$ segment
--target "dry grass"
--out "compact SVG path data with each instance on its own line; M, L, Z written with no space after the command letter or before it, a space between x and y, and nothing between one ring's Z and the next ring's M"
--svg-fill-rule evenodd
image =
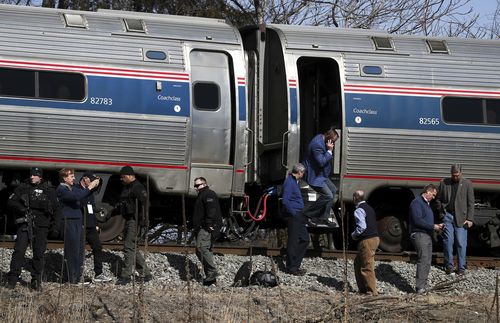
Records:
M183 322L332 322L339 321L360 322L367 321L390 322L426 322L430 321L485 322L495 322L496 316L490 306L495 295L486 298L473 295L466 297L452 297L435 294L420 296L381 296L373 298L349 294L346 309L345 294L334 291L328 293L288 287L269 289L251 288L231 288L203 287L195 283L191 285L191 290L166 285L158 288L146 287L141 293L139 285L135 289L135 296L131 287L119 287L109 284L79 287L46 283L41 293L32 292L25 287L18 286L15 291L0 289L0 321L5 322Z

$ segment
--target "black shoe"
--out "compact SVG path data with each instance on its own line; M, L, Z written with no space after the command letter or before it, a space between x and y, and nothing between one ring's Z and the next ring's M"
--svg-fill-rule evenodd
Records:
M139 281L146 283L152 280L153 278L154 277L150 274L143 276L138 278Z
M16 283L17 285L17 281L8 281L5 287L8 289L12 290L15 289Z
M41 289L41 283L40 281L36 279L32 279L30 283L30 288L35 291L41 291L42 287Z
M454 268L452 267L447 267L445 270L446 274L449 275L453 274L454 272Z
M215 284L216 284L216 278L212 278L208 279L206 277L203 281L203 285L205 286L209 286Z
M308 272L304 269L297 269L299 270L291 271L287 271L287 273L295 276L303 276Z
M465 275L465 270L463 269L461 269L457 271L457 275L461 276Z
M332 224L327 220L329 219L319 218L314 220L313 219L313 224L314 222L316 227L329 228L333 226L331 226Z
M215 272L210 272L212 273L208 273L203 281L203 285L205 286L209 286L216 283L216 277L219 275Z
M131 278L129 277L122 277L118 278L118 279L116 283L116 285L126 285L130 283L131 283Z

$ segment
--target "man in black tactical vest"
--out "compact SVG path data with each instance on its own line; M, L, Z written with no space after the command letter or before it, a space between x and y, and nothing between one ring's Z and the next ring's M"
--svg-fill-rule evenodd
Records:
M213 256L212 249L214 241L219 237L222 226L222 217L218 198L216 193L208 187L207 180L203 177L199 177L194 180L194 188L199 193L194 205L193 222L194 234L196 238L196 254L198 258L202 263L205 274L204 285L208 286L216 283L216 278L218 275Z
M374 269L375 261L374 256L379 244L379 240L377 228L376 214L373 208L365 202L365 192L361 190L356 190L353 195L353 202L356 207L354 214L356 225L355 229L351 235L354 240L358 240L358 252L354 262L355 277L359 291L361 294L369 293L373 296L378 296Z
M117 283L119 285L125 285L130 283L135 270L137 270L143 281L146 282L151 280L152 276L144 258L137 245L137 240L146 229L146 218L147 214L146 209L148 196L145 188L136 178L133 168L129 166L124 166L120 171L120 177L124 186L120 197L121 207L121 214L126 221L124 231L124 245L123 249L124 255L124 264L121 274Z
M20 276L22 267L25 263L25 253L30 242L33 253L33 266L32 277L30 287L37 291L41 290L43 259L47 244L47 237L50 225L54 223L57 205L57 201L55 191L51 185L47 182L42 181L43 173L42 169L35 167L30 170L30 178L18 186L9 198L7 206L13 211L16 219L17 231L17 235L10 265L10 270L7 276L7 288L14 289Z

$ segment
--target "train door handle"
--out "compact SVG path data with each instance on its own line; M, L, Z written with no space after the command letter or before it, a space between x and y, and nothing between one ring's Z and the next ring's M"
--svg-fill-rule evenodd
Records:
M288 135L290 132L290 130L289 130L284 133L282 139L283 137L282 146L282 156L281 163L284 168L285 166L285 169L288 169L287 165L284 164L285 148L285 140Z
M249 162L248 162L243 166L247 167L251 164L253 163L254 155L254 149L253 145L254 138L254 131L251 129L247 127L244 129L249 133L248 148L250 148L250 151ZM251 142L252 144L250 144Z

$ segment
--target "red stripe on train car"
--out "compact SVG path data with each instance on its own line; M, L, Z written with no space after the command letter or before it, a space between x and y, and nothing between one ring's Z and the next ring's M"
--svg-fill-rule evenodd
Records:
M31 157L9 156L0 156L0 160L23 161L37 162L50 163L62 163L75 164L96 165L119 166L126 166L126 165L138 167L152 168L169 169L176 169L187 170L189 167L182 165L160 165L156 164L136 163L115 162L105 161L78 160L66 159L45 158L41 157Z
M168 72L164 72L144 70L138 70L115 68L109 68L90 66L69 65L63 64L38 63L34 62L26 62L16 61L0 60L0 65L11 64L9 65L23 66L27 65L27 67L43 69L57 69L67 71L76 71L89 74L100 74L107 75L128 76L151 77L159 77L180 80L189 81L189 74L185 73Z
M386 176L364 175L355 175L349 174L344 176L344 178L349 179L357 179L380 180L388 180L405 181L438 182L443 178L438 178L416 177L408 177ZM487 184L500 185L500 181L489 180L477 179L470 180L474 183L483 184Z

